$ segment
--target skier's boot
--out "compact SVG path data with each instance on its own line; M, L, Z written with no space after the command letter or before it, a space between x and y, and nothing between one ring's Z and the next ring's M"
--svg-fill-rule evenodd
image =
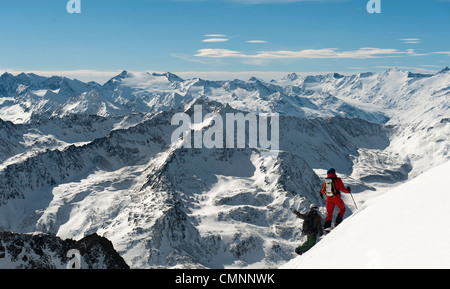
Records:
M335 228L336 227L341 223L343 219L341 215L339 213L336 218L335 224Z

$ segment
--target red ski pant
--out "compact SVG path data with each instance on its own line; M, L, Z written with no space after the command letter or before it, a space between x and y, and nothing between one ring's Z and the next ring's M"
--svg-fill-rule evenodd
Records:
M327 201L326 205L327 213L325 220L325 223L329 222L331 224L333 213L335 206L337 206L339 210L338 213L340 216L340 220L343 220L345 211L346 211L345 205L342 199L340 194L339 194L332 197L327 197Z

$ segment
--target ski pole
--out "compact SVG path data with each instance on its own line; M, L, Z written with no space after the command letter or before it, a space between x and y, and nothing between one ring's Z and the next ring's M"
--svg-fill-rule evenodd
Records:
M355 201L351 192L350 193L351 197L354 203L357 210L358 210L358 208Z

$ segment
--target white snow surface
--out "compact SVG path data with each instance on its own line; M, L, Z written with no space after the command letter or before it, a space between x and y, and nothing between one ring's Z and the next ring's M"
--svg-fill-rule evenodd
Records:
M448 211L448 205L450 201L450 189L445 184L450 172L450 161L428 171L410 181L390 190L381 196L368 201L365 206L348 218L320 241L310 250L303 255L296 258L281 267L283 269L309 269L313 268L322 269L349 268L356 269L373 268L396 269L429 269L450 268L450 215Z

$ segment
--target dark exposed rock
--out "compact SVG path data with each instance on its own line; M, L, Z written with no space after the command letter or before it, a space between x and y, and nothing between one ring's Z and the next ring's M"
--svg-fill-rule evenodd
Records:
M8 232L0 232L0 266L3 268L26 269L63 269L69 267L71 263L76 257L68 252L79 252L80 256L79 265L79 269L129 269L129 267L122 258L115 250L112 244L109 240L94 233L85 237L78 241L70 239L63 240L52 234L27 234Z

